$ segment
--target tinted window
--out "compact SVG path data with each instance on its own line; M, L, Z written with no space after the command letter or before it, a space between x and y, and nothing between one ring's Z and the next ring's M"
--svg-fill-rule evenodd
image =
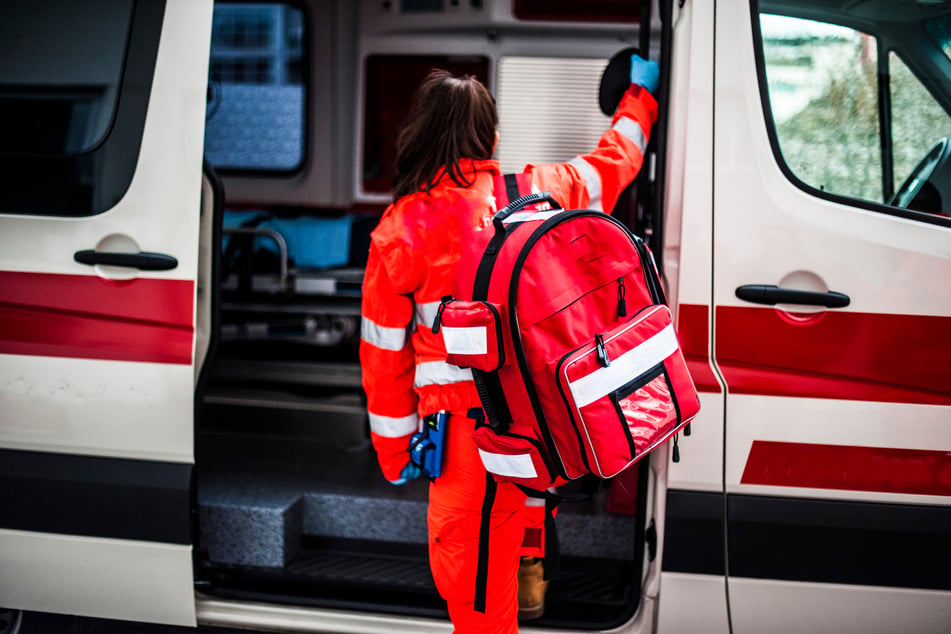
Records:
M215 3L209 81L209 99L206 116L205 155L212 164L222 170L291 171L301 166L305 155L305 107L303 14L299 9L278 3Z
M99 213L112 207L125 193L134 172L147 106L164 6L163 0L91 0L79 3L50 0L4 3L0 29L0 212L74 216Z
M0 83L4 87L0 104L0 151L36 154L75 154L88 150L104 138L114 113L127 42L132 6L131 0L92 3L99 6L92 13L81 3L57 3L56 8L40 6L47 3L12 3L4 7L4 17L0 24Z
M632 23L636 22L641 10L639 1L633 0L514 0L513 12L517 19L546 21L625 22Z
M488 59L480 57L370 55L366 60L365 87L365 106L363 126L363 158L362 187L364 192L387 193L391 190L396 156L396 138L409 113L415 91L433 68L442 68L458 75L473 75L488 86Z

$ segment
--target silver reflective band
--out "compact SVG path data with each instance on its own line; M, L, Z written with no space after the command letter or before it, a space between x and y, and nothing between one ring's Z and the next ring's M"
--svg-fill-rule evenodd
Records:
M638 123L627 117L622 117L611 127L633 142L638 148L643 156L647 145L647 140L642 129Z
M363 316L361 326L361 338L365 341L381 349L396 351L402 350L407 344L409 340L409 334L406 327L395 328L380 326Z
M486 326L470 327L448 327L444 326L441 330L445 344L447 353L467 355L484 355L488 352L487 335L487 330Z
M638 377L662 362L678 350L678 341L672 324L661 331L612 361L610 365L599 369L570 383L569 387L577 408L581 408L622 387L634 377Z
M416 324L419 325L424 325L428 328L432 329L437 312L441 302L430 302L428 303L416 304L414 309Z
M599 211L603 211L601 203L601 196L602 190L600 176L596 169L581 157L579 156L568 162L576 167L586 182L586 186L589 196L588 208Z
M539 220L545 220L555 215L564 211L564 209L548 209L550 210L538 211L527 211L517 212L510 215L503 220L503 224L515 223Z
M395 418L369 413L369 422L371 431L381 436L395 438L415 433L419 428L419 420L416 413L403 417Z
M503 476L527 478L535 478L537 474L529 454L510 455L493 453L487 452L480 448L478 450L484 466L488 472Z
M416 366L416 370L414 383L414 387L418 388L433 385L442 385L469 381L473 380L471 370L467 368L460 368L442 361L435 361L421 363Z

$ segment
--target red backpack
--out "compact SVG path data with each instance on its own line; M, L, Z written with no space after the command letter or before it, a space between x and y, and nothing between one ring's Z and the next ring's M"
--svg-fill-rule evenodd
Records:
M597 210L562 210L547 191L514 199L493 217L493 227L476 233L461 255L452 296L443 298L433 329L443 333L449 363L471 368L487 420L477 424L474 437L485 467L499 481L510 481L538 491L592 473L603 478L615 476L679 431L699 411L699 399L687 369L651 255L646 245L619 221ZM531 187L528 175L497 176L495 195L500 205Z

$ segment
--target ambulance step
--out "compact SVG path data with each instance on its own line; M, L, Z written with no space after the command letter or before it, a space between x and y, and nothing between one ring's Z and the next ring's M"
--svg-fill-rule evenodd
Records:
M330 363L306 361L255 359L227 359L216 363L213 374L214 381L219 384L238 383L245 384L249 382L259 383L350 388L362 389L360 365L356 363Z
M425 545L388 543L357 540L332 540L305 538L304 549L282 570L206 566L202 576L209 583L202 590L223 597L315 605L344 609L355 609L446 618L445 604L436 591L429 568ZM622 623L631 617L636 606L637 589L631 582L636 576L631 565L603 559L565 557L562 562L562 576L550 584L546 599L546 614L531 625L605 629Z
M424 551L420 549L404 549L405 554L394 554L390 555L382 553L315 550L305 551L291 562L286 571L289 576L308 578L341 585L378 586L397 588L406 591L428 593L435 592L435 587ZM393 551L392 545L388 545L387 550Z
M263 408L271 410L286 410L333 414L344 414L364 419L366 415L366 408L361 398L355 394L338 394L331 397L317 398L299 395L290 391L240 388L218 388L213 392L209 391L204 400L206 405L221 405L245 408Z

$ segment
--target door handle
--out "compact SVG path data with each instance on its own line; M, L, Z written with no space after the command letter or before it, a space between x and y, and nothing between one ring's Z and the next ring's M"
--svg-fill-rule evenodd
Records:
M738 287L735 292L737 298L753 303L770 305L781 304L793 304L823 306L829 308L841 308L850 305L850 297L842 293L832 291L824 292L807 291L783 288L774 285L752 284Z
M178 264L177 259L165 254L149 252L129 253L99 252L92 250L81 250L74 253L74 260L79 263L89 265L105 265L127 267L147 271L162 271L175 269Z

